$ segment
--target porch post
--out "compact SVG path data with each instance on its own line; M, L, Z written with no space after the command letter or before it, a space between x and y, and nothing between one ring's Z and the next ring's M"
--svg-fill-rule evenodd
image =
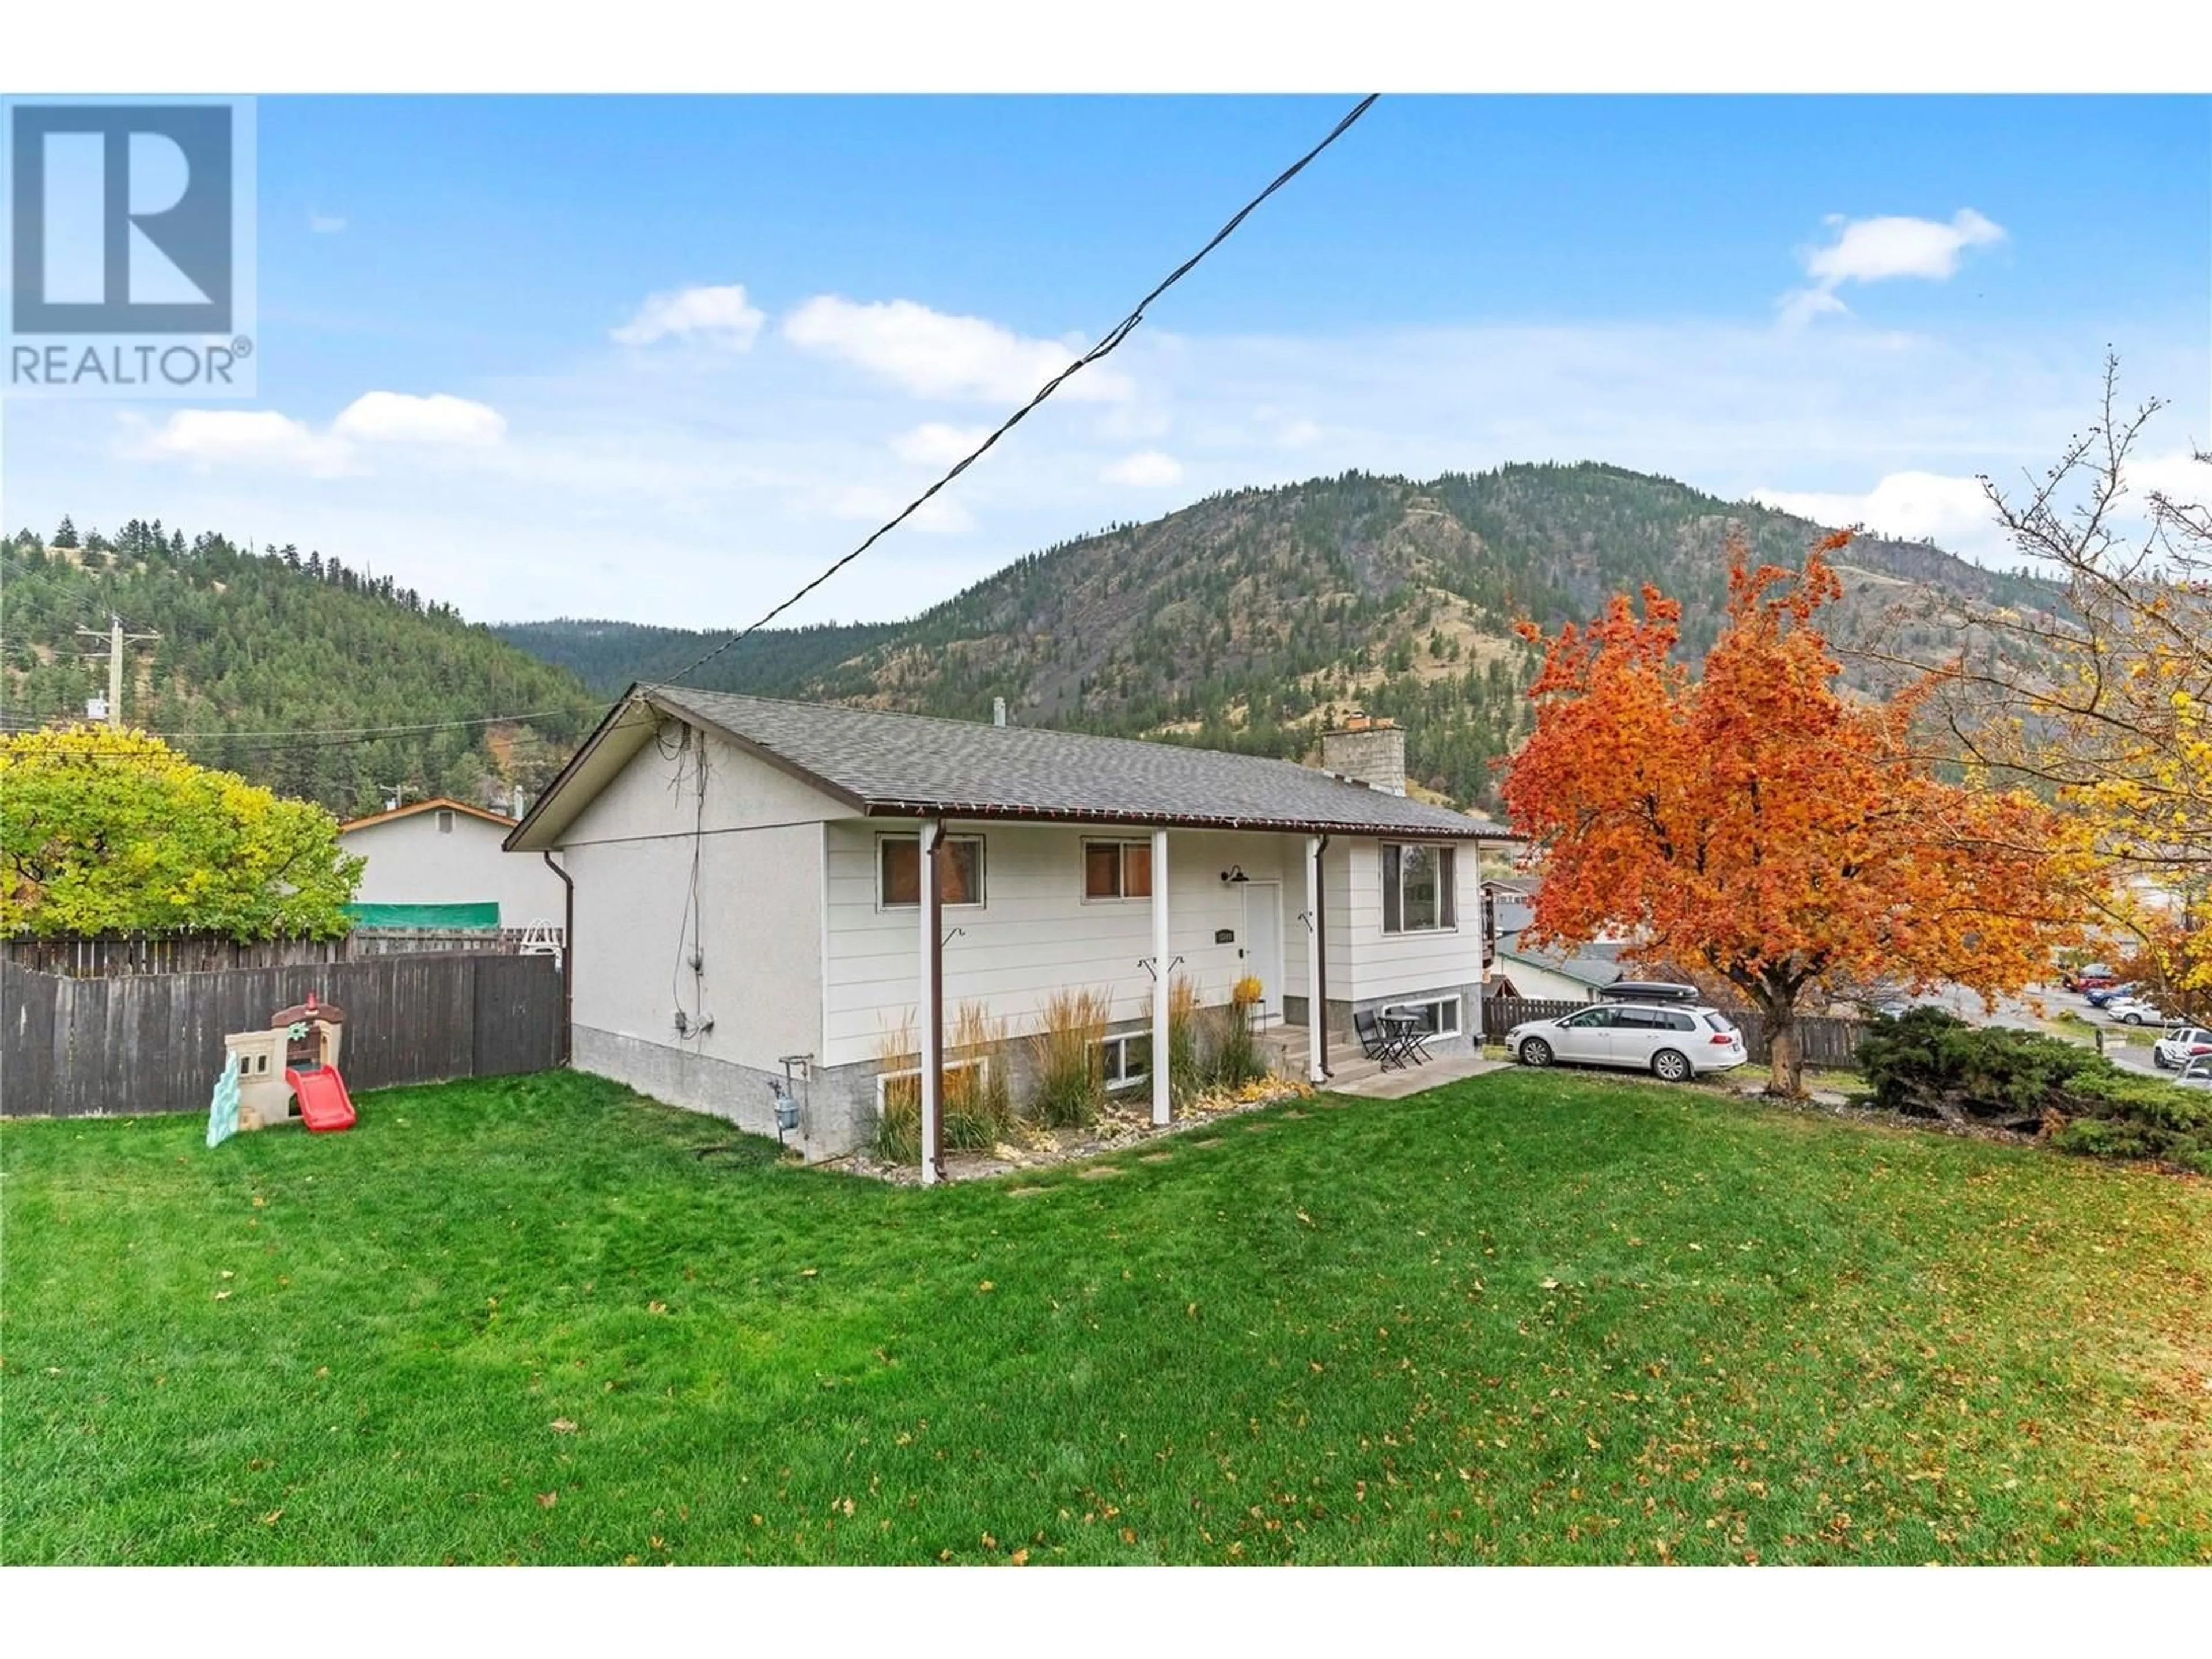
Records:
M1154 973L1152 1044L1152 1123L1165 1127L1171 1118L1169 1028L1170 954L1168 899L1168 834L1163 827L1152 831L1151 860L1151 908Z
M1324 989L1322 970L1322 933L1320 915L1321 896L1320 878L1321 837L1310 836L1305 841L1306 935L1308 1004L1308 1080L1316 1085L1327 1080L1323 1051Z
M943 996L942 968L942 891L937 866L945 829L941 820L922 824L918 840L920 894L919 949L920 1100L921 1173L923 1185L935 1185L941 1177Z

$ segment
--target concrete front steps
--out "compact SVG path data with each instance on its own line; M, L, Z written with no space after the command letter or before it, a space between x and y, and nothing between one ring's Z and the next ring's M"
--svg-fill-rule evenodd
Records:
M1448 1083L1501 1068L1510 1062L1486 1060L1473 1055L1442 1058L1423 1064L1385 1069L1379 1061L1368 1058L1354 1042L1333 1044L1329 1059L1331 1079L1322 1086L1332 1092L1367 1098L1398 1099ZM1277 1025L1261 1034L1278 1073L1288 1077L1305 1077L1308 1055L1308 1032L1304 1026Z

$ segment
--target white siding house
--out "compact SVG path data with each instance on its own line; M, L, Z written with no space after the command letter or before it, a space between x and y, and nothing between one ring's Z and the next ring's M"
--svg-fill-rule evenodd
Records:
M537 854L509 854L503 847L517 820L453 799L434 797L342 824L338 835L343 851L368 860L354 902L363 906L497 907L497 927L522 929L534 921L562 921L565 894L560 879Z
M1395 752L1398 775L1364 781L1280 762L1164 744L669 689L626 696L511 836L509 856L553 850L574 883L572 1054L577 1066L755 1129L773 1128L771 1084L790 1074L802 1106L796 1140L811 1158L842 1156L873 1136L884 1042L904 1027L931 1053L931 973L947 1010L974 1000L1024 1033L1055 991L1096 988L1109 997L1115 1030L1163 1036L1167 978L1188 976L1205 1005L1224 1004L1240 976L1260 979L1265 1012L1319 1081L1352 1040L1352 1012L1400 1002L1427 1008L1446 1051L1477 1028L1485 954L1473 849L1497 827L1402 796L1402 733L1370 726L1346 749L1370 769ZM1153 1078L1154 1114L1167 1111L1165 1077ZM1318 971L1325 1018L1313 1019ZM1321 927L1308 927L1318 884Z

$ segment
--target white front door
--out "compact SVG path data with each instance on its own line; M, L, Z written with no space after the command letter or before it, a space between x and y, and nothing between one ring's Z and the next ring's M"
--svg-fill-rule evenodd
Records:
M1264 994L1261 1005L1268 1018L1279 1018L1282 1012L1282 911L1281 888L1279 883L1253 881L1243 884L1244 908L1243 971L1261 980Z

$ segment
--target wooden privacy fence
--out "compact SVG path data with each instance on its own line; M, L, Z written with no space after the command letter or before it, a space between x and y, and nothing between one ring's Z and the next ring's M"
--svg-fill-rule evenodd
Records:
M217 935L134 933L90 937L16 938L0 941L0 953L8 963L41 972L82 977L215 971L227 969L329 965L395 954L464 952L517 954L526 937L526 929L470 930L398 928L361 929L331 940L279 939L242 942Z
M1866 1026L1863 1021L1824 1016L1801 1016L1797 1022L1803 1060L1808 1066L1847 1068L1854 1065L1858 1045ZM1587 1001L1490 997L1482 1004L1485 1040L1500 1042L1513 1026L1528 1020L1557 1018L1592 1005ZM1759 1015L1751 1010L1731 1008L1723 1010L1743 1033L1752 1062L1764 1065L1770 1060L1769 1045Z
M86 978L46 974L0 963L0 1109L13 1117L204 1111L225 1060L225 1034L264 1028L276 1010L301 1004L311 992L344 1012L342 1070L351 1090L548 1069L563 1060L563 999L560 969L551 956L405 953L347 963Z

